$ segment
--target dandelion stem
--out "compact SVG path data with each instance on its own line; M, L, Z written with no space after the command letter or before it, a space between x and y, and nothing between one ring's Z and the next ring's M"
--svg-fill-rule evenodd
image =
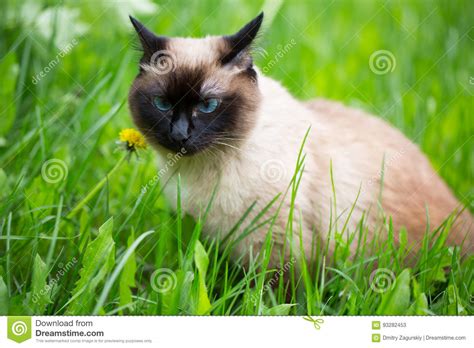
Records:
M69 219L76 215L98 192L105 184L108 180L118 169L125 160L125 159L129 157L129 154L125 154L116 164L102 180L96 184L94 188L88 193L86 197L79 202L67 215L66 218Z

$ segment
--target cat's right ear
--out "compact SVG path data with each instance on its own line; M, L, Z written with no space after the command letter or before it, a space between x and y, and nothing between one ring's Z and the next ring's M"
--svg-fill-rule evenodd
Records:
M140 22L132 16L129 16L131 22L134 27L137 34L140 40L142 48L144 53L144 57L151 57L155 52L167 49L166 48L166 43L167 39L164 37L155 35Z

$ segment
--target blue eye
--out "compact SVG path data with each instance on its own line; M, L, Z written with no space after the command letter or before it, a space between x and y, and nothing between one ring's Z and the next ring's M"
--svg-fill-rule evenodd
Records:
M219 104L219 100L215 98L210 98L198 103L197 106L199 111L203 113L209 113L214 112L217 108Z
M161 111L168 111L172 108L172 104L165 99L161 97L155 97L153 102L155 106L156 107Z

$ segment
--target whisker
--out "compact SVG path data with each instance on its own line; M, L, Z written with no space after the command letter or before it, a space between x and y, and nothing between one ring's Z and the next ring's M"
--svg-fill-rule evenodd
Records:
M215 144L217 144L227 146L236 150L241 151L243 151L239 148L224 142L214 141L212 142Z

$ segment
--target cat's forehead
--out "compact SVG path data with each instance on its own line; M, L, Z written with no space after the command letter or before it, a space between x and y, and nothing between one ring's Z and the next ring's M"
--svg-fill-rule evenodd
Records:
M225 48L225 41L220 37L209 36L204 38L172 38L167 41L165 50L176 59L176 65L191 68L204 65L213 65L219 63Z
M257 34L263 19L263 12L234 34L222 36L209 36L202 38L176 38L156 35L134 18L130 17L132 23L139 37L143 50L143 55L140 61L140 73L136 79L135 88L140 87L144 89L157 91L155 93L163 93L178 95L191 91L200 97L212 94L217 94L221 91L233 92L232 90L242 89L242 85L253 85L248 90L253 90L255 86L256 76L250 52L250 46Z
M143 77L147 82L148 86L153 85L163 94L169 94L179 96L183 94L188 94L189 90L202 97L221 94L228 90L229 85L236 70L229 66L223 66L221 61L225 47L225 41L220 37L207 37L202 39L186 38L172 38L167 40L166 45L163 49L156 52L149 61L140 64L147 75Z

